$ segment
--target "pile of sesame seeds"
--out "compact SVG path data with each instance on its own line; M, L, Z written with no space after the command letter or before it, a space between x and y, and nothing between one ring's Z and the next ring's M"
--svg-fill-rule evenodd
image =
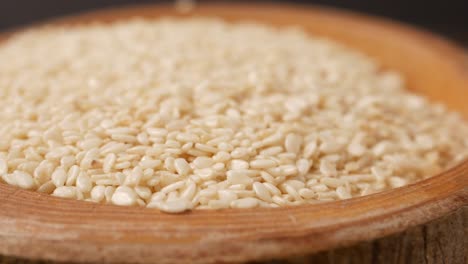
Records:
M289 28L280 29L253 23L229 24L216 19L158 20L134 20L104 25L98 24L70 27L47 27L19 33L0 46L0 121L0 182L60 197L127 206L138 205L173 213L194 209L273 207L314 203L352 198L406 185L433 175L468 157L468 125L461 116L406 90L398 73L381 70L375 62L363 55L333 42L308 35L299 29Z

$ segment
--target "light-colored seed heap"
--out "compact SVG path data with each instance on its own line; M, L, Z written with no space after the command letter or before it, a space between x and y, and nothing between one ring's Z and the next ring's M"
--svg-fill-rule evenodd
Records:
M382 71L368 58L331 42L309 36L297 29L277 29L254 24L227 24L221 21L207 19L175 20L167 19L155 21L135 20L108 25L91 25L69 28L43 28L19 34L0 47L0 178L8 184L57 196L95 202L154 207L166 212L179 212L194 208L202 209L271 207L347 199L405 185L432 175L468 157L468 126L461 117L406 91L398 74Z

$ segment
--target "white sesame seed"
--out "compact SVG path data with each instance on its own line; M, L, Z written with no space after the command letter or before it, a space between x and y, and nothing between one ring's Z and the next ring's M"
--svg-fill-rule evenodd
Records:
M54 126L45 131L43 135L43 139L46 141L61 141L62 137L61 130L56 126Z
M65 156L60 159L60 164L64 169L68 169L76 163L76 160L74 156Z
M161 191L163 193L169 193L171 192L179 189L185 185L185 182L183 181L177 181L179 182L175 182L168 185L159 191Z
M233 170L248 169L249 167L249 163L243 160L237 159L232 159L230 163L230 168Z
M304 149L303 153L304 157L305 158L309 159L310 158L316 153L317 147L317 143L314 139L314 141L308 142Z
M283 139L284 135L280 133L276 133L262 140L262 146L270 146L276 144L277 144Z
M263 184L259 182L255 182L253 185L253 189L258 197L263 200L269 202L271 202L271 196L268 190Z
M208 208L211 209L218 209L229 208L230 203L224 200L209 200L208 203Z
M75 187L64 186L60 186L62 187L59 187L54 190L52 195L55 196L63 198L76 198L77 196L77 192Z
M282 206L286 205L287 203L287 201L281 197L275 195L275 196L272 197L272 199L274 203L279 205Z
M321 179L321 183L322 183L330 187L336 188L345 184L346 182L343 180L329 177L325 177Z
M126 134L112 134L111 137L114 140L120 142L128 143L132 143L137 142L137 140L135 136Z
M209 180L213 178L216 175L214 170L210 168L203 168L205 169L200 169L194 170L195 175L199 176L201 179L205 180Z
M218 195L219 199L227 202L228 203L229 203L237 199L238 197L236 193L234 191L230 190L218 190Z
M294 175L298 173L298 168L294 165L283 165L279 167L284 176Z
M258 159L250 162L250 166L254 169L266 169L271 168L277 166L277 164L274 160L266 159Z
M287 152L296 153L297 153L300 151L302 142L302 138L298 135L293 133L291 133L287 135L285 139L285 148Z
M143 158L140 162L139 164L142 169L154 169L162 164L161 160L156 160L149 158Z
M78 145L81 149L85 150L89 150L94 148L98 148L102 142L103 141L99 138L91 138L93 139L89 139L79 142Z
M104 187L106 186L95 186L91 191L91 199L96 202L100 202L104 199L105 195L104 193L106 188Z
M404 179L400 177L394 176L389 178L389 182L392 188L397 188L403 186L407 184L407 180Z
M200 190L198 194L201 196L199 197L214 197L216 194L216 190L214 189L203 189L201 190Z
M245 198L243 198L236 200L232 201L230 205L233 208L240 208L242 209L253 208L259 205L259 200L255 198L249 197Z
M119 186L112 195L112 203L116 205L128 206L133 205L136 203L137 196L135 192L132 188L125 186Z
M305 187L305 183L303 181L295 180L288 180L283 184L287 184L291 186L296 190L298 190Z
M177 140L183 142L190 142L195 143L200 141L199 137L195 134L185 133L178 133L176 137Z
M174 163L175 169L179 175L184 176L188 175L190 173L191 169L189 165L185 159L179 158L177 159L175 159Z
M16 180L13 174L7 174L9 173L1 175L1 177L7 184L15 186L17 185Z
M56 187L59 187L64 185L66 180L67 180L67 176L66 172L63 168L59 167L53 173L51 177L52 181Z
M104 191L104 195L107 203L111 202L112 196L113 195L115 191L115 187L111 186L106 186Z
M26 189L32 189L35 185L34 181L31 175L25 172L21 171L14 171L13 176L14 178L15 176L16 185L21 188Z
M297 200L301 201L302 199L295 188L292 186L288 184L284 184L284 188L287 194L288 194L296 200Z
M299 175L303 176L307 174L309 172L311 165L312 167L312 162L306 159L299 159L296 163L296 165L298 169Z
M315 192L309 189L305 188L301 188L298 192L300 196L304 198L305 199L310 199L315 198Z
M232 145L224 142L222 142L218 144L218 149L221 151L229 152L233 150L235 148Z
M340 186L336 188L336 193L338 197L338 198L343 199L347 199L351 198L351 194L349 192L345 187L341 186Z
M76 184L77 189L83 193L87 193L90 192L93 186L92 185L91 179L84 173L82 174L81 174L77 177Z
M311 189L318 193L327 191L328 190L330 189L326 186L328 185L322 184L318 184L313 186L312 185Z
M222 151L221 151L217 153L213 156L213 160L216 162L224 162L229 160L230 158L231 160L231 156L228 152Z
M235 159L240 159L244 157L248 156L249 152L249 151L245 148L240 147L235 149L229 154Z
M213 170L218 171L223 171L225 168L226 167L224 163L218 162L219 163L215 163L212 167Z
M320 172L324 175L329 177L333 177L337 175L337 171L335 166L332 162L325 160L322 159L320 165Z
M266 182L262 184L269 190L269 192L273 195L280 195L281 193L281 191L274 185L268 182Z
M169 213L181 213L185 211L190 210L192 207L191 202L186 200L181 199L177 199L177 200L162 202L156 207L162 211Z
M196 168L201 169L207 168L213 165L214 162L212 158L206 157L196 157L192 162Z
M250 174L248 170L230 170L226 172L227 177L227 181L232 184L243 184L248 185L252 184L253 180L250 178L248 174Z
M80 167L76 165L73 165L69 170L67 175L67 179L65 184L68 186L71 186L75 184L76 180L79 175L81 171Z
M139 143L143 145L148 145L149 143L149 139L147 134L143 132L144 133L139 133L136 138L138 142Z
M50 160L57 160L69 154L70 154L70 149L66 147L58 147L60 148L55 148L55 149L47 153L45 157Z
M48 181L40 186L37 190L38 192L50 194L54 191L56 187L52 181Z
M146 146L137 146L127 149L126 153L133 154L144 155L148 149L148 147Z
M141 167L139 166L135 166L131 171L132 172L125 178L124 185L133 186L138 186L143 176L143 171Z
M157 137L166 137L168 133L169 132L165 129L161 128L147 128L147 132L150 136Z
M180 198L186 200L191 200L195 194L197 189L197 185L192 181L190 181L186 189L181 193Z
M128 161L123 161L125 162L120 162L115 164L114 167L114 169L119 170L121 170L126 169L131 167L131 163Z
M233 190L244 190L246 189L246 185L244 184L234 184L228 187L230 188L228 189Z
M168 171L175 172L176 170L175 166L174 162L175 164L175 159L173 157L169 157L164 160L164 168L168 170Z
M206 144L196 143L195 146L196 149L206 152L213 153L217 153L218 151L218 149L214 147L210 146Z

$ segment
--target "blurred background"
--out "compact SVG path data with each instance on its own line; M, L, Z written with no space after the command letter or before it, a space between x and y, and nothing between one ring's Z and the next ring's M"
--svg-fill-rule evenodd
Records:
M422 27L426 29L440 34L452 39L468 47L468 0L355 0L271 0L269 1L235 1L238 2L275 2L309 4L323 5L347 9L390 18ZM175 1L123 0L0 0L0 31L6 30L49 18L93 9L132 4L147 3L170 3ZM199 2L211 2L209 1L196 1Z

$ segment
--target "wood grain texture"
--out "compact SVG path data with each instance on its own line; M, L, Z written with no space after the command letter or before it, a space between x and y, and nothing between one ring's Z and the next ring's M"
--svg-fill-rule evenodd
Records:
M48 259L57 261L100 262L169 263L200 263L235 262L302 255L370 240L403 231L451 213L468 204L468 160L445 172L409 186L368 196L338 202L273 209L260 209L205 211L196 211L180 215L168 215L152 209L119 207L61 199L0 184L0 254L36 259ZM178 14L171 6L148 6L96 12L57 20L52 24L82 24L96 21L109 22L136 16L150 18L165 16L217 16L230 21L253 20L278 26L299 25L309 32L336 40L370 55L383 65L401 71L407 79L409 88L468 116L467 92L468 86L468 71L466 55L462 50L442 39L396 23L335 10L267 5L210 4L199 6L192 14Z
M466 207L453 213L424 225L413 227L403 232L372 241L359 243L350 247L340 248L319 253L281 260L275 260L267 262L257 262L256 264L266 263L271 264L303 264L307 263L322 264L374 264L378 263L393 264L423 263L428 264L438 264L442 263L453 264L463 264L468 263L468 208Z
M252 264L304 264L308 263L321 264L374 264L378 263L393 264L418 263L435 264L443 263L452 264L463 264L468 262L468 207L464 207L451 214L432 221L424 225L413 227L403 232L372 241L361 242L349 247L335 249L310 255L292 257L285 259L268 260L260 262L252 262ZM54 264L54 262L48 261L37 261L24 259L20 259L13 257L0 256L0 264Z

